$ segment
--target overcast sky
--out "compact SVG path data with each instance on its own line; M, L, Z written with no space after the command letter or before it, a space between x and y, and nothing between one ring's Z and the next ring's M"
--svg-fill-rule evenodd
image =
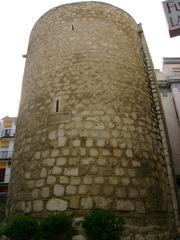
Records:
M7 116L17 116L21 90L25 61L25 59L21 56L26 53L30 32L34 24L45 12L54 7L66 3L77 2L79 1L67 0L31 0L27 1L23 0L5 0L0 3L0 60L0 118ZM180 57L180 37L170 38L162 6L161 0L106 0L105 2L112 4L126 11L135 19L137 23L142 23L143 28L150 51L155 68L162 68L162 57Z

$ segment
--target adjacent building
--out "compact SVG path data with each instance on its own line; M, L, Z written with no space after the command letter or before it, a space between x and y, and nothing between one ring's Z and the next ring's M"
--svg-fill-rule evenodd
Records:
M6 197L8 189L8 187L10 176L11 163L13 150L14 142L15 131L16 125L16 118L14 117L10 117L6 116L6 117L0 120L0 198L5 197Z
M161 72L158 68L158 70L156 70L156 74L160 91L165 116L167 125L172 154L174 170L176 178L178 196L180 201L180 58L163 58L163 68Z

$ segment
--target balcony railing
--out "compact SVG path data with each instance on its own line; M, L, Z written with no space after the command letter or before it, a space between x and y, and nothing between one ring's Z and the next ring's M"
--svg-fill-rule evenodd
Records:
M14 137L15 135L15 129L4 129L3 131L2 129L1 136L3 138Z
M11 159L12 157L13 151L0 151L0 159Z

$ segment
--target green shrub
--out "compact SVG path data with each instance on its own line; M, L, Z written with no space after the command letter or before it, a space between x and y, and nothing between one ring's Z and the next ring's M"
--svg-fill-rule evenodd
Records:
M85 232L88 237L88 239L93 240L117 240L121 236L124 229L124 223L123 219L118 216L116 216L113 212L102 210L94 210L94 211L89 214L91 215L86 216L84 221L83 223L83 227L85 230Z
M28 216L18 216L14 218L13 218L11 222L10 222L6 225L5 226L2 231L2 234L8 237L12 240L33 240L40 239L40 230L39 225L36 219L32 217Z
M40 227L41 227L42 235L43 239L50 240L69 240L72 235L73 228L72 227L72 219L68 216L67 215L62 213L57 213L59 214L53 214L49 215L41 220Z
M5 201L0 199L0 222L1 224L4 220L5 216L5 212L6 202Z

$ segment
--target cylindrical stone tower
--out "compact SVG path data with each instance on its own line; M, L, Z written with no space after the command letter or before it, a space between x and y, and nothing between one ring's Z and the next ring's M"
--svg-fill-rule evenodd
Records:
M139 28L131 16L122 10L105 3L95 2L84 2L60 6L49 11L38 20L31 33L27 55L17 127L14 155L7 212L8 217L21 213L42 215L54 211L70 211L76 216L83 216L91 209L97 208L104 209L111 209L124 216L130 232L136 234L137 239L147 239L142 237L144 233L153 238L158 231L159 239L172 239L174 220L172 202L160 134L158 130L156 115L148 79L148 75Z

